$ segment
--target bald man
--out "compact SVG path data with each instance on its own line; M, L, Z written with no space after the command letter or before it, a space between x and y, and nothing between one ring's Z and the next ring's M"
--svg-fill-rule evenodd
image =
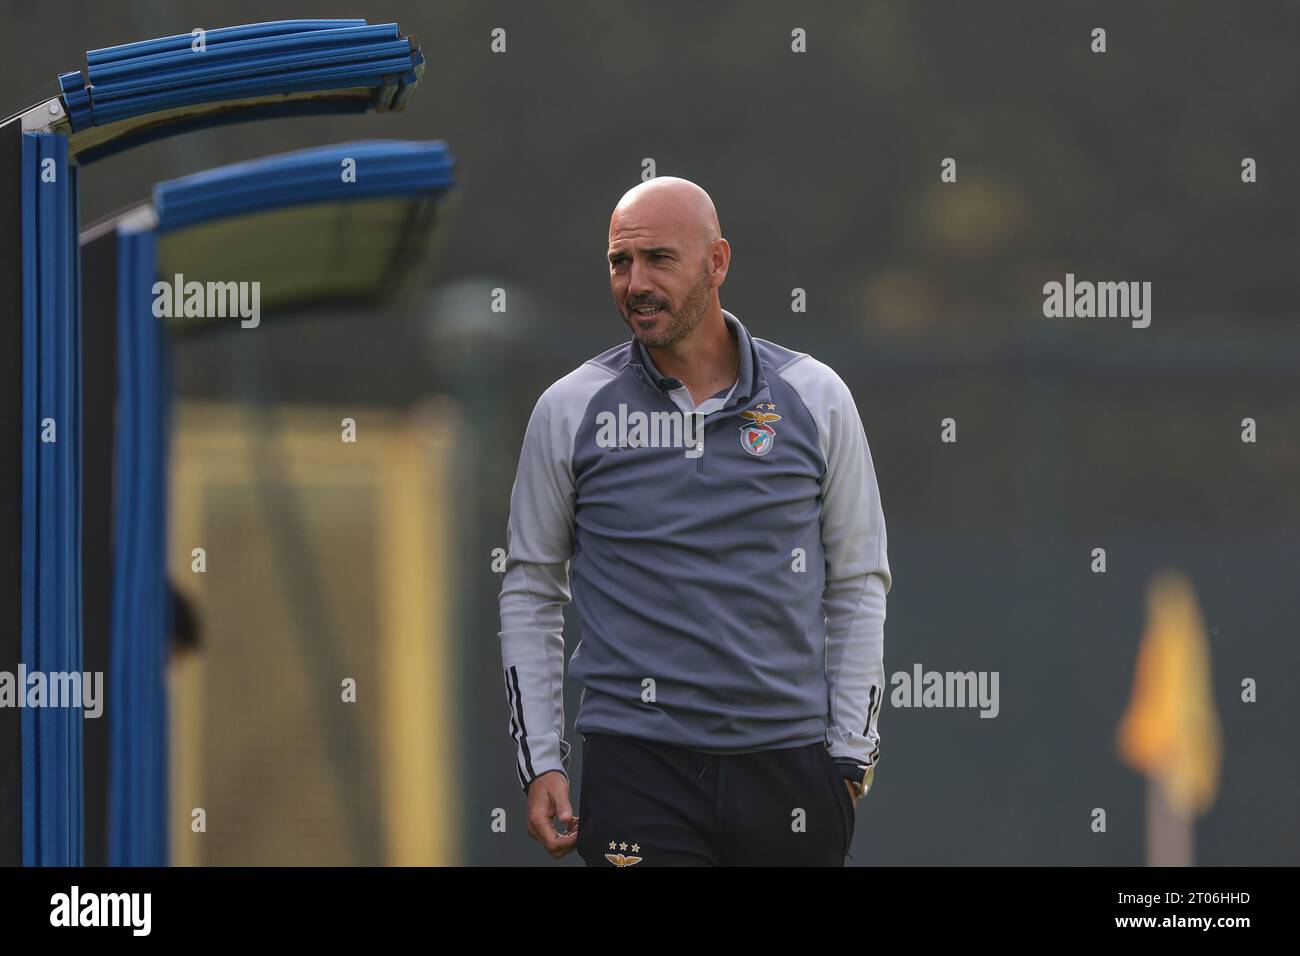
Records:
M719 301L732 256L709 195L690 181L661 176L626 192L611 215L607 253L612 296L634 338L587 361L543 392L527 425L511 499L506 572L500 597L502 658L519 782L527 796L529 833L556 859L576 849L587 865L843 865L854 831L857 802L871 784L879 753L878 712L884 696L883 627L890 579L881 499L865 434L852 394L833 370L812 357L755 337ZM570 676L584 688L575 727L584 742L579 814L574 815L567 770L572 745L565 739L563 609L572 597L582 622L582 638L570 660Z

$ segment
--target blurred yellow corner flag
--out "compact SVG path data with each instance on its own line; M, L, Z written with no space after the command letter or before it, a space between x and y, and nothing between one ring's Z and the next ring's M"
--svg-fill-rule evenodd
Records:
M1213 804L1217 791L1221 759L1222 734L1212 694L1208 643L1200 610L1188 578L1179 571L1163 570L1151 581L1147 593L1147 623L1139 649L1131 700L1118 730L1118 749L1123 760L1161 786L1170 809L1186 821L1205 812Z

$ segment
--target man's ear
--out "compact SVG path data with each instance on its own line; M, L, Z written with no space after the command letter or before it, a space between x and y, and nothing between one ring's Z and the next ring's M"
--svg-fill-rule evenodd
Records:
M712 241L709 251L711 274L718 279L716 285L721 285L725 279L729 268L731 253L729 244L723 237Z

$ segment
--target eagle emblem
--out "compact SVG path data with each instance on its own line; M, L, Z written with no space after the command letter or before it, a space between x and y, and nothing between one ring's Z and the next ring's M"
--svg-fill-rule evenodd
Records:
M782 416L769 411L762 411L763 408L775 409L775 403L759 404L755 410L740 411L739 416L747 420L746 424L740 427L740 441L745 450L756 457L767 455L771 450L774 444L776 433L771 423L781 420Z

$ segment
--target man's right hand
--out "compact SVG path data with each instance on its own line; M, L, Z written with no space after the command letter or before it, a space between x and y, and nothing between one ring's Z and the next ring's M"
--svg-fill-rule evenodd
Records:
M542 845L553 858L558 859L572 851L576 845L579 820L573 813L569 797L569 783L567 777L559 771L548 771L535 778L529 785L527 810L529 834ZM556 831L556 820L568 831L563 834Z

